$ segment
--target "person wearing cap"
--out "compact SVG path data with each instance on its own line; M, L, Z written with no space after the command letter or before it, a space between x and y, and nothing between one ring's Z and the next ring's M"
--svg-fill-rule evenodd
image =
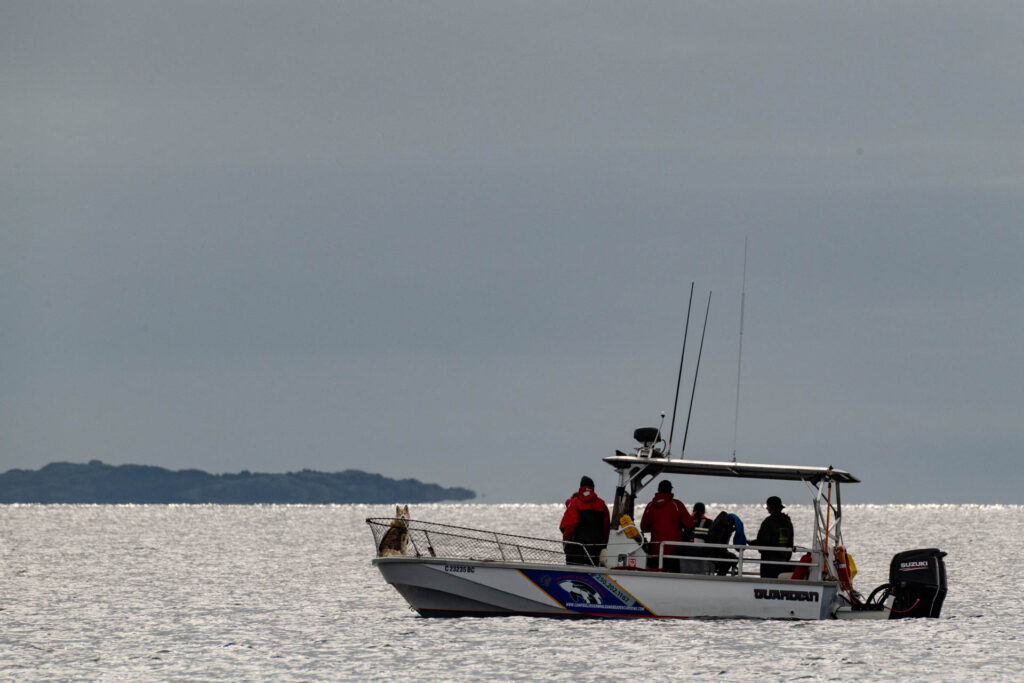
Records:
M708 541L708 533L713 521L705 515L706 507L702 501L694 503L692 515L694 521L693 538L694 542L704 543Z
M765 501L769 516L762 522L753 545L758 546L773 546L788 549L775 551L761 550L760 577L765 578L776 578L780 573L790 571L790 565L773 564L765 560L790 561L794 535L792 522L789 516L781 511L785 508L779 496L771 496Z
M588 565L597 565L601 551L605 549L608 540L610 527L610 516L607 504L594 492L594 482L589 476L583 476L580 481L580 487L566 503L566 508L560 524L560 529L562 533L567 564Z
M659 484L657 493L652 501L646 506L641 519L640 529L650 533L650 542L648 562L648 568L657 568L662 545L665 544L665 554L686 554L684 547L677 547L671 542L682 542L686 533L694 528L694 520L684 504L673 497L671 481L662 480ZM665 558L663 569L667 571L680 572L680 560L676 558Z
M695 502L692 509L692 515L694 522L694 527L692 531L685 535L685 540L695 543L701 544L709 542L709 532L713 521L706 516L706 505L702 502ZM708 574L710 569L709 563L698 560L684 561L681 565L682 570L691 573ZM687 554L699 557L704 557L714 555L709 549L699 546L688 548Z

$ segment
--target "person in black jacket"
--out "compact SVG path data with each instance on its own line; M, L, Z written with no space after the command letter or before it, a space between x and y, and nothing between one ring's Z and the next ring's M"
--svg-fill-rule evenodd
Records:
M787 561L791 560L791 552L794 536L793 527L790 517L781 511L785 508L779 496L771 496L765 501L769 516L762 522L753 545L758 546L776 546L787 550L769 551L761 550L760 577L765 578L776 578L778 574L791 570L789 565L773 564L765 560Z
M703 502L696 502L693 506L692 516L694 521L694 528L692 531L692 540L696 542L704 543L708 542L708 534L713 521L705 515L706 507Z

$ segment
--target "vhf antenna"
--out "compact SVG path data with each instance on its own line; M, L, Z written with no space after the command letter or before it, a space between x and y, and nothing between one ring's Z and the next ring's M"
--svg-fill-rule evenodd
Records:
M699 370L702 351L710 307L711 293L709 290L709 295L704 323L698 355L697 364L695 371L693 385L688 414L681 453L681 457L685 455L685 450L693 403Z
M657 434L657 441L663 441L662 430L666 414L663 410L660 413L660 421ZM654 449L652 446L652 455ZM666 458L668 457L666 453Z
M685 355L686 343L688 335L688 330L694 287L695 282L691 282L691 288L684 331L684 337L678 375L670 432L666 455L667 459L671 457L671 449L674 432L674 427L678 402L681 377Z

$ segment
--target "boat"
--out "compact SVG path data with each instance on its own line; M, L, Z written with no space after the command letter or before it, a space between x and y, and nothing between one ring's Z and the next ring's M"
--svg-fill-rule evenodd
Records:
M794 466L736 462L736 450L731 461L702 461L685 458L688 415L679 458L672 456L675 408L667 441L662 436L661 426L636 428L632 452L617 451L603 459L618 475L608 542L594 547L557 539L536 538L410 519L407 508L397 510L395 518L367 518L378 553L372 562L415 611L424 617L514 615L572 618L744 618L793 620L937 618L947 591L944 552L934 547L897 552L890 562L889 581L864 596L853 588L855 565L843 542L840 486L860 482L849 472L830 466ZM814 513L810 547L752 546L732 534L720 535L713 524L706 538L650 544L633 522L636 496L655 479L664 475L698 476L804 482L809 490ZM676 389L678 404L694 290L692 283ZM692 408L704 339L702 331L690 402ZM706 331L711 299L710 292L703 326ZM740 393L737 379L737 424ZM741 300L740 346L743 329Z
M853 561L844 548L840 486L860 482L849 472L829 466L796 466L673 458L665 451L659 428L643 427L633 433L639 446L602 458L616 472L617 482L608 543L598 556L559 538L537 538L411 519L406 516L367 519L378 552L372 564L421 617L443 617L515 615L569 618L724 618L793 620L939 618L947 587L944 553L935 547L898 552L890 562L889 581L864 596L852 587ZM632 521L637 496L653 479L665 475L794 481L806 483L814 510L811 546L788 547L795 559L770 563L788 566L775 578L762 578L760 551L780 551L776 548L734 543L664 543L655 556L649 556L646 540ZM567 564L569 552L586 554L592 564ZM679 571L665 571L665 559L680 560Z

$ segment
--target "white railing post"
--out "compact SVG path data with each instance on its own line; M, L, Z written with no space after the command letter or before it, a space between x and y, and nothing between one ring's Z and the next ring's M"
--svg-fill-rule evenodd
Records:
M499 538L498 534L494 531L494 539L499 551L502 560L506 559L503 546Z

